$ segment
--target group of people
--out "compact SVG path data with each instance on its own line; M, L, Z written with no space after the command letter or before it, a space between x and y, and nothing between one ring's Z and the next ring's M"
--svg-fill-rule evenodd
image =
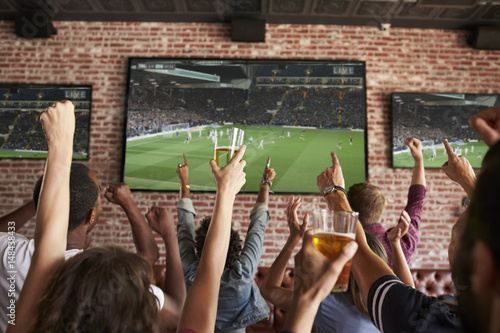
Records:
M330 210L359 211L355 241L349 242L332 261L316 250L313 241L314 230L307 230L308 215L300 220L297 213L302 199L291 197L286 212L290 235L259 289L254 281L270 217L268 205L270 188L276 174L267 159L243 248L238 232L231 227L233 205L237 194L245 182L244 145L223 169L211 159L210 166L217 188L212 216L203 218L199 228L195 228L196 212L191 198L188 159L176 167L181 185L177 214L177 230L171 213L165 208L153 207L143 216L135 203L126 184L109 184L103 196L110 202L121 206L129 219L137 253L132 253L115 246L89 248L93 229L98 222L101 206L101 188L94 172L82 164L72 163L75 117L73 103L62 100L40 115L49 150L44 174L35 185L33 201L0 219L0 248L2 272L0 306L8 312L0 317L1 331L17 332L157 332L175 329L182 333L205 332L244 332L246 327L269 316L269 309L265 300L288 311L284 332L310 332L314 323L319 332L462 332L497 332L500 328L500 247L497 240L500 235L499 219L496 209L500 202L496 189L500 186L500 108L487 109L470 118L471 125L490 148L478 179L465 157L456 155L448 142L444 142L449 159L442 168L450 178L460 184L471 200L470 206L453 226L449 257L458 294L458 312L441 302L414 289L409 263L419 241L419 228L426 192L421 142L413 137L406 140L415 162L406 206L396 226L387 230L380 224L387 202L381 190L370 183L355 184L345 193L342 169L336 155L332 152L332 164L317 177L318 189L323 195ZM152 285L152 266L160 256L153 232L160 234L165 246L166 275L162 289ZM289 290L280 286L289 259L301 239L303 246L295 257L294 288ZM330 294L344 265L352 259L349 293ZM14 232L36 213L35 239L29 240Z
M409 134L417 136L423 141L431 141L437 145L442 143L445 138L455 138L455 141L462 141L467 142L480 139L479 135L473 129L468 126L468 118L481 110L481 105L447 106L439 105L433 106L423 105L419 106L402 104L397 107L393 106L393 119L394 127L393 131L394 143L394 151L398 151L406 149L404 142L406 138Z
M227 88L182 89L170 88L168 92L162 92L162 98L170 103L158 105L156 94L161 93L149 88L136 88L132 91L128 102L129 108L127 124L127 137L138 136L162 132L165 126L179 122L188 123L192 126L229 122L244 124L290 126L314 126L324 128L365 128L363 97L365 92L361 89L343 88L327 89L316 87L296 87L292 89L286 86L260 87L250 90ZM331 100L332 93L343 98ZM339 109L342 115L339 119Z

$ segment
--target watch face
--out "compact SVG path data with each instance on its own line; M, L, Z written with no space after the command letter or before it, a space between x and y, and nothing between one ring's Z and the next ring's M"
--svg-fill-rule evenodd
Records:
M323 191L324 196L325 195L333 191L335 187L334 185L329 185L325 187Z

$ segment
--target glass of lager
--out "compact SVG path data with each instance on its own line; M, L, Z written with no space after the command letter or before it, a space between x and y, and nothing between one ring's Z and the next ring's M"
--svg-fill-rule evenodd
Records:
M213 139L215 144L214 151L214 159L219 167L225 166L240 149L244 141L244 136L245 132L238 128L231 128L228 133L223 127L218 129L214 129L214 135Z
M316 248L324 255L330 259L335 258L340 250L349 242L355 240L356 227L359 214L357 212L337 211L331 211L324 213L322 209L320 214L315 210L313 213L313 223L314 229L318 229L314 236L313 240ZM348 261L339 276L336 284L331 292L343 292L347 291L350 273L351 261Z

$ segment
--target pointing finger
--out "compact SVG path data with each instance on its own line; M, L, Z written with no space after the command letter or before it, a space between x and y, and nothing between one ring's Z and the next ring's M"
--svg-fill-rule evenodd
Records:
M230 162L231 163L239 163L241 160L244 154L246 149L246 145L242 145L238 152L234 155Z
M445 139L443 143L444 143L445 149L447 153L448 157L450 157L455 156L455 155L451 146L448 141L448 140Z
M338 158L337 157L335 153L336 152L332 152L331 154L332 160L332 166L338 164L339 164Z
M188 166L187 159L186 160L186 156L184 153L183 156L184 160L185 164L184 162L185 166Z

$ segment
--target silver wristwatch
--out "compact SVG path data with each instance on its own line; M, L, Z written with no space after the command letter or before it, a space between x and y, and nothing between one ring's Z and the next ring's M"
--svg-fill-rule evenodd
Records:
M333 185L327 185L323 190L323 195L325 196L334 191L337 190L344 192L344 188L343 188L339 186Z

